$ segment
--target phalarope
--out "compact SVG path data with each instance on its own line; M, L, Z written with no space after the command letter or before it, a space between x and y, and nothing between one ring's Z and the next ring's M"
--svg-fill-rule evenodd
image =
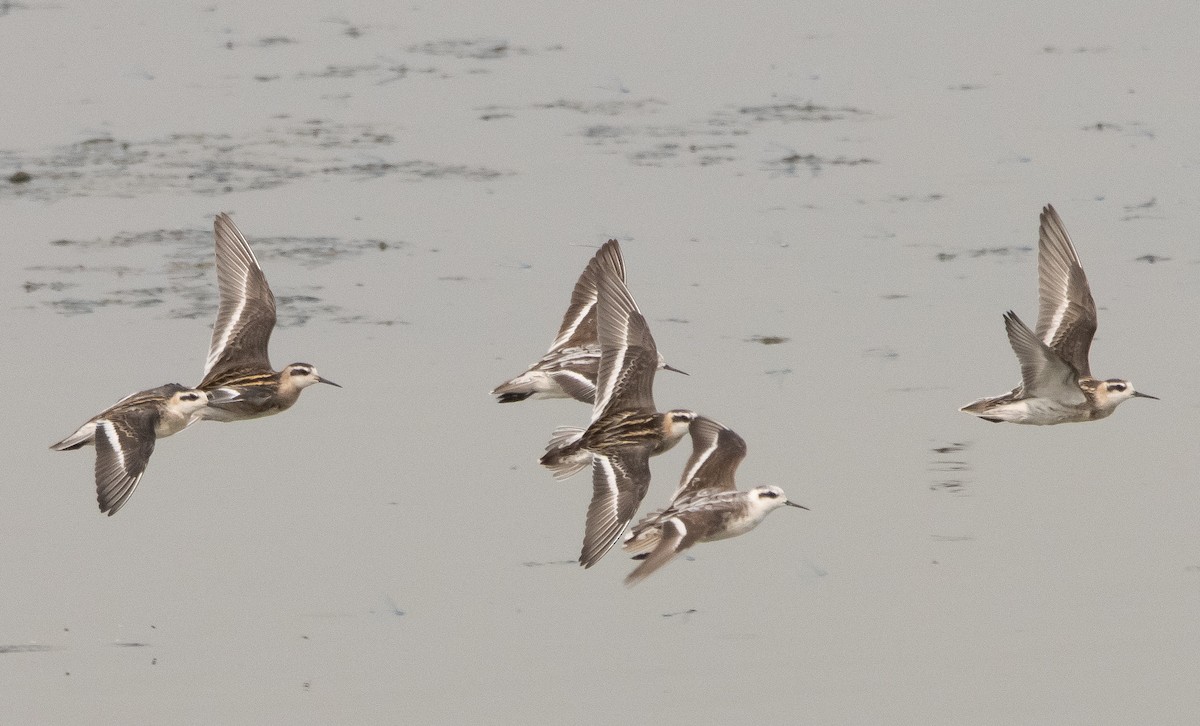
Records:
M317 383L341 386L317 374L316 367L306 363L292 363L276 373L271 365L268 353L269 339L276 321L275 299L255 256L248 243L227 214L221 212L215 219L215 252L220 301L203 379L197 388L208 391L227 388L238 396L223 403L214 402L202 411L201 418L225 422L255 418L276 414L293 406L304 388Z
M591 463L593 470L593 496L588 511L580 563L584 568L593 565L615 544L628 522L633 518L650 482L649 457L667 451L678 442L697 415L694 411L678 409L659 414L653 400L652 389L658 352L646 322L621 279L614 244L601 258L598 278L597 325L601 354L592 422L587 429L561 427L555 431L540 463L553 471L556 479L564 479Z
M498 386L491 391L500 403L516 402L528 399L571 398L590 404L594 402L600 355L596 324L597 281L601 257L607 257L621 282L626 282L624 265L617 240L609 240L592 258L578 279L573 290L570 304L563 318L558 334L545 355L522 374ZM688 375L683 371L668 365L659 353L656 367Z
M1003 316L1010 343L1021 365L1022 383L1007 394L978 400L959 409L989 421L1041 425L1091 421L1109 416L1120 403L1133 397L1158 398L1136 391L1129 381L1122 379L1099 380L1090 374L1089 349L1097 327L1096 307L1084 272L1075 249L1058 214L1050 204L1040 214L1039 247L1039 311L1036 336L1011 310Z
M68 437L49 448L60 451L78 449L86 445L94 445L96 449L95 477L98 503L101 511L111 516L119 510L133 493L145 470L157 439L169 436L182 430L200 418L200 413L213 399L230 400L236 395L224 390L212 394L173 383L131 394L89 420Z
M644 561L626 577L625 584L632 587L696 543L713 541L741 535L753 529L772 511L783 506L809 509L789 500L781 488L774 486L761 486L745 491L737 491L733 474L748 452L745 442L737 433L706 417L700 415L690 425L689 430L693 443L693 451L669 506L646 516L632 528L623 545L624 549Z

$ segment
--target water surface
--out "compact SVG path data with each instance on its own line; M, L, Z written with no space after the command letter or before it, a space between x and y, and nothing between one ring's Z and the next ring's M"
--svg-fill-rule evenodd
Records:
M1191 365L1198 353L1188 322L1200 292L1195 236L1196 7L1166 2L1150 13L1079 3L882 8L875 4L711 6L333 3L279 10L196 3L66 3L11 3L0 17L9 117L0 150L6 391L9 471L0 563L0 714L5 722L102 723L550 723L743 721L844 724L1187 724L1196 720L1200 590ZM583 476L558 484L535 461L554 426L586 423L588 409L567 400L496 406L485 392L539 357L551 339L577 273L606 238L621 239L632 289L666 358L692 375L658 377L659 406L695 408L737 430L750 443L740 485L778 484L812 512L782 511L742 539L700 546L633 590L620 585L632 564L615 551L586 573L575 565L590 486ZM229 211L254 245L281 305L273 362L308 361L346 388L308 391L294 411L261 421L199 425L160 444L135 498L111 520L95 511L91 452L53 453L46 446L130 391L200 377L216 298L209 232L216 212ZM1047 201L1056 204L1076 242L1101 311L1092 367L1164 399L1130 403L1102 423L1046 428L989 425L955 409L1018 382L1000 314L1036 318L1036 214ZM687 444L655 461L647 509L665 504L687 455Z

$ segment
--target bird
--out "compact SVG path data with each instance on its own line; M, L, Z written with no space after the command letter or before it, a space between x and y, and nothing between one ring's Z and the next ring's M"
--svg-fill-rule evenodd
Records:
M1040 216L1038 268L1039 272L1039 310L1036 335L1012 310L1005 313L1004 319L1009 341L1021 365L1022 383L1007 394L977 400L959 409L988 421L1040 425L1093 421L1110 416L1119 404L1134 397L1159 399L1136 390L1130 381L1117 378L1099 379L1092 376L1089 361L1089 349L1097 327L1096 307L1081 263L1059 215L1052 205L1045 205Z
M501 404L531 399L572 398L591 405L594 401L600 356L595 311L600 260L603 255L610 259L620 280L625 283L625 269L617 240L608 240L592 258L576 282L571 299L556 338L545 355L521 374L495 387L491 392ZM688 375L683 371L667 364L660 353L657 358L657 368Z
M624 579L627 586L635 585L695 544L734 537L751 531L772 511L785 505L807 510L803 505L790 501L782 489L776 486L759 486L746 491L737 491L734 478L735 471L748 452L746 443L736 432L705 416L699 416L690 424L689 431L693 444L693 452L686 465L679 486L667 507L647 515L632 528L622 547L643 562Z
M213 400L232 401L237 395L224 389L211 393L175 383L168 384L131 394L81 425L73 434L49 447L58 451L75 450L89 444L96 447L95 477L98 503L101 512L111 516L121 509L139 484L155 446L156 439L173 435L199 420L200 414Z
M556 479L564 479L590 464L593 470L593 496L588 509L580 565L590 568L615 544L645 496L650 480L649 457L670 450L686 433L697 413L682 408L659 413L653 401L652 388L657 366L657 350L647 324L622 279L618 249L615 244L602 249L598 268L597 327L601 354L592 419L587 429L561 427L554 432L540 463L552 471Z
M225 389L237 393L236 397L212 402L200 412L203 419L225 422L257 418L275 414L290 408L296 402L303 388L319 383L342 387L336 383L320 376L313 365L299 362L290 364L276 372L269 361L268 343L277 318L275 299L262 270L247 241L227 214L219 213L214 224L216 265L220 300L203 378L197 388L206 391Z

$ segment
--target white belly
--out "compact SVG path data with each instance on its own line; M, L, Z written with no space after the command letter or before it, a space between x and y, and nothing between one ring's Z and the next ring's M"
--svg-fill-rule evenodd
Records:
M1028 398L1000 405L975 414L983 417L994 418L1009 422L1031 425L1051 425L1063 423L1087 421L1091 419L1090 411L1085 407L1076 406L1045 398Z

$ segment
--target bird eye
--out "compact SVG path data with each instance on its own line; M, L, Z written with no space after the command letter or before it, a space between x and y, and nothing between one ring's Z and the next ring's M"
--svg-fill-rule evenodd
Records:
M1126 390L1127 386L1122 383L1115 383L1108 386L1109 390L1113 391L1122 392Z
M760 497L772 498L776 498L780 495L773 491L768 490L760 492Z
M181 396L181 400L188 401L195 401L200 397L194 393L188 393Z
M296 368L291 371L291 376L298 376L309 375L310 373L309 369L300 368Z

